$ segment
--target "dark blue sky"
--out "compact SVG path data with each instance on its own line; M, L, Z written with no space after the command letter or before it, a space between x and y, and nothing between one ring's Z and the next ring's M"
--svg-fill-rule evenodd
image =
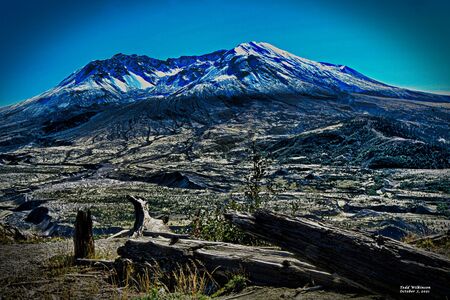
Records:
M348 65L368 76L390 84L423 90L445 92L450 91L450 1L436 0L419 1L415 0L365 0L267 1L263 0L253 1L163 1L121 1L117 0L101 1L88 1L22 0L4 1L0 1L0 32L1 36L0 59L0 106L17 102L33 96L53 87L74 71L94 59L104 59L120 52L128 54L142 54L161 59L183 55L198 55L221 49L229 49L242 42L253 41L264 41L300 56L315 60Z

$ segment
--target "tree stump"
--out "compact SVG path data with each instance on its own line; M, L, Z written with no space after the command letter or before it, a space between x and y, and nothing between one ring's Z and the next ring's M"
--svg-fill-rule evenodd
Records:
M109 237L109 239L128 237L137 238L143 236L165 236L174 237L178 235L172 233L168 225L167 226L168 217L163 220L152 218L149 213L148 209L148 205L146 201L137 197L131 195L127 195L126 199L131 202L134 208L134 213L135 219L133 227L131 230L124 230L117 233Z
M95 255L95 249L92 229L93 225L90 209L86 211L79 210L77 214L75 225L74 240L74 259L83 258L93 258Z
M149 215L147 202L145 200L129 195L128 194L127 199L133 204L135 215L135 220L133 228L130 233L130 236L134 237L138 237L143 235L144 230L163 232L170 232L169 227L165 225L163 221L158 219L153 218Z

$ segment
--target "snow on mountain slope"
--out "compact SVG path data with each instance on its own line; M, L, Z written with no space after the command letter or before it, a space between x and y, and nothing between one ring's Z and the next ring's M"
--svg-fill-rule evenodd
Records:
M221 50L201 56L183 56L175 59L159 60L144 56L118 54L109 59L91 62L65 79L56 87L40 95L7 109L25 111L32 115L37 115L72 106L86 107L93 104L129 102L147 98L194 97L206 98L218 96L263 95L275 96L288 94L293 95L322 96L331 97L346 93L358 93L384 97L426 100L435 98L448 101L441 96L411 91L387 85L371 79L346 66L316 62L296 56L266 43L249 42L241 44L230 50Z

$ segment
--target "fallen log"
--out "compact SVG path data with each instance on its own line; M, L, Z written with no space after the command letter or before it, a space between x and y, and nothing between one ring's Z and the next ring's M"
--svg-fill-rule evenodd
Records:
M144 230L142 234L143 236L150 237L161 237L173 239L188 239L190 236L187 234L180 234L169 232L160 232L154 231Z
M141 236L150 237L162 237L174 239L184 238L188 238L191 237L187 234L178 234L170 232L162 232L145 230L141 233ZM109 237L108 238L108 239L121 238L128 237L132 235L132 230L123 230Z
M425 294L427 298L444 298L450 294L450 260L442 256L415 248L398 241L380 236L372 236L357 232L342 229L305 219L293 218L264 210L260 210L251 215L232 212L225 215L226 218L243 230L256 236L278 245L287 250L292 252L323 269L333 273L333 272L360 284L370 290L385 295L389 295L399 298L403 296L410 296L410 292L404 292L408 288L416 294L430 287L429 293ZM417 290L415 287L425 287Z
M372 205L357 205L345 204L343 207L344 212L356 213L362 210L367 210L365 209L372 210L377 212L396 213L408 213L428 215L439 215L440 213L431 210L425 206L421 205L411 206L389 205L382 204Z
M112 269L114 266L114 262L113 260L93 259L89 259L78 258L75 262L77 265L93 267L104 269Z
M155 262L164 268L164 272L168 273L183 264L195 262L201 267L205 269L216 278L225 279L231 274L240 274L244 273L253 284L286 287L300 287L309 284L318 284L330 288L345 290L355 290L337 276L318 269L312 265L299 260L291 253L284 251L267 248L260 248L226 243L184 239L175 240L160 237L148 239L130 240L117 250L122 260L130 260L135 264L151 264Z

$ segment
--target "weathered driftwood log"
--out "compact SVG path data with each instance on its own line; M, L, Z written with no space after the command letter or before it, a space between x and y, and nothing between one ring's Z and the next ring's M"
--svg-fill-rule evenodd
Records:
M191 237L187 234L180 234L169 232L160 232L154 231L144 230L142 235L146 237L162 237L172 239L187 239Z
M330 272L335 272L340 275L356 282L369 289L382 294L392 295L397 298L410 295L400 293L401 287L410 286L430 287L431 291L426 298L441 298L450 295L450 260L440 255L414 248L398 241L380 236L373 236L338 228L304 219L294 218L261 210L251 215L235 213L226 213L226 218L245 231L278 245L287 250L291 251L310 262Z
M162 237L174 239L184 238L188 238L191 237L187 234L178 234L170 232L162 232L154 231L144 230L141 235L147 237ZM129 237L131 232L133 231L129 230L123 230L109 237L108 239L120 238Z
M135 220L131 236L141 236L144 230L156 231L163 232L170 232L169 228L164 224L163 220L153 218L149 215L147 202L145 200L132 196L128 195L127 199L133 204L135 212Z
M151 264L155 262L164 269L166 273L186 263L196 262L215 277L220 279L224 279L231 274L244 273L253 284L290 287L301 287L307 284L317 284L327 287L342 289L352 289L337 276L320 270L312 265L299 260L291 253L271 248L252 247L234 244L196 240L181 239L177 240L159 237L150 239L130 240L117 250L122 259L129 259L135 264Z
M95 249L92 228L92 221L91 214L90 210L85 211L79 210L76 219L75 223L74 240L74 255L75 259L82 258L91 258L95 256Z
M151 217L148 211L148 206L146 201L135 196L127 195L127 199L133 204L134 209L135 221L132 230L124 230L117 233L110 237L110 239L124 237L128 236L137 237L144 235L144 231L164 233L169 233L171 232L169 228L163 220L157 219Z

